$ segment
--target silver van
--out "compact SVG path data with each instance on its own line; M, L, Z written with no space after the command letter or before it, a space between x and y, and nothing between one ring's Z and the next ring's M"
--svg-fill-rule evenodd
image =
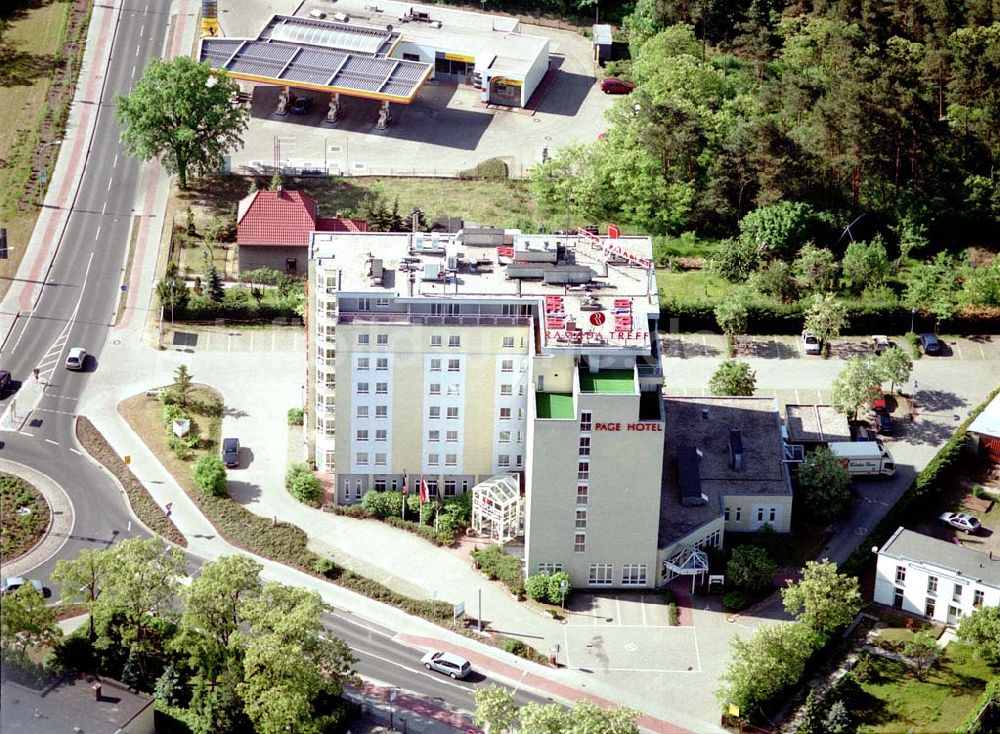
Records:
M471 671L471 666L469 662L463 658L452 653L437 651L431 651L424 655L421 661L428 670L432 670L449 675L453 679L461 679L466 677Z

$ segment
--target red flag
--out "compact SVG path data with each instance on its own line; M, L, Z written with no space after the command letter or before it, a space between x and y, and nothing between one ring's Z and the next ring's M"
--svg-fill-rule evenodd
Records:
M617 239L620 235L620 230L617 224L609 224L608 229L608 237L612 239Z
M427 484L425 480L421 479L420 488L420 503L422 504L428 501L428 491Z
M405 473L403 477L403 482L401 491L403 495L407 495L409 490L407 484L408 477Z

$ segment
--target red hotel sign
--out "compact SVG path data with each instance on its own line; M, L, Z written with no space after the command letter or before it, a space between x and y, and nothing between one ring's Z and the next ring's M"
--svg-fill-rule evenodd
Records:
M662 424L656 423L629 423L624 425L620 422L606 423L598 422L594 424L595 431L612 432L630 431L645 432L662 432L663 428Z
M604 313L600 312L595 312L590 315L589 319L590 323L594 326L600 326L605 323L606 318Z

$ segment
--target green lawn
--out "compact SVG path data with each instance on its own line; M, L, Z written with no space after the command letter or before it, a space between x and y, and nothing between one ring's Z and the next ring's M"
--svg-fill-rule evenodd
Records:
M861 684L864 691L870 695L862 710L853 711L861 734L894 734L900 732L931 734L955 731L970 712L988 682L996 672L976 657L971 647L952 642L939 658L937 666L927 673L924 681L917 680L910 670L897 663L879 658L873 663L880 676L877 681Z
M580 391L587 393L618 394L629 394L635 391L633 371L626 369L617 369L603 370L597 373L592 373L585 369L580 369Z
M572 420L575 416L575 412L573 400L573 396L569 394L537 393L536 398L536 409L538 417L544 419L565 419Z
M733 286L719 276L707 270L673 271L659 269L655 272L661 301L673 299L680 301L709 301L721 298Z

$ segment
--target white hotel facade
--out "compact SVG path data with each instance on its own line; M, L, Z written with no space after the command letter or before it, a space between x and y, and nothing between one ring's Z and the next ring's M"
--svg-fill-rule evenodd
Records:
M512 507L505 517L483 529L499 540L523 539L527 571L567 569L577 586L652 586L659 580L656 568L663 448L662 376L655 336L659 309L648 238L607 239L594 236L525 235L517 231L481 230L447 234L314 233L310 259L309 400L308 427L317 468L334 478L337 503L357 503L368 490L416 489L425 480L432 495L448 496L486 486L506 486Z

